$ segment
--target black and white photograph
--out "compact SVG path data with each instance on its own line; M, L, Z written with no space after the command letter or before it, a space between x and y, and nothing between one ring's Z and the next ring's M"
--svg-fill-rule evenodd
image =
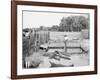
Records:
M63 67L70 67L85 66L89 66L90 62L90 41L89 30L90 32L90 15L87 13L81 13L63 12L45 11L36 11L32 10L28 11L29 10L23 10L22 15L22 23L23 27L22 32L22 42L23 50L22 55L23 59L22 64L23 68L27 69L34 68L44 68Z
M96 39L97 41L97 34L96 36L97 30L97 23L96 25L97 19L97 7L92 5L88 5L68 4L54 3L36 2L16 1L12 3L12 25L11 29L12 33L12 45L11 64L12 62L11 74L12 78L20 79L27 78L51 77L64 76L78 75L95 74L97 73L97 44Z

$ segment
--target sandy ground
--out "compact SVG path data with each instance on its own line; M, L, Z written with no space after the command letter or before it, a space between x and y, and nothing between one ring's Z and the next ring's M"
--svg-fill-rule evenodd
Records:
M71 60L63 59L65 58L60 58L60 60L53 59L49 59L49 57L43 56L42 56L41 60L42 58L40 65L39 64L38 68L47 68L51 67L51 64L52 63L57 64L55 65L59 65L55 67L70 67L70 65L74 65L74 67L79 66L88 66L89 64L89 58L88 54L74 54L70 56ZM40 60L40 59L41 58L37 56L37 58L36 57L35 55L35 59L36 62ZM36 60L38 57L39 60ZM61 66L61 65L62 65L63 66ZM51 63L50 63L50 62L51 62Z
M75 67L76 66L88 66L89 64L89 55L87 54L76 54L71 56L71 60Z

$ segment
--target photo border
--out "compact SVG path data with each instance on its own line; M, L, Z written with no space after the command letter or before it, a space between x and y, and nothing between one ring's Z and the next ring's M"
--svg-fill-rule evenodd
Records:
M95 5L87 5L75 4L71 4L57 3L41 2L25 1L11 1L11 78L14 79L20 79L33 78L37 78L48 77L52 77L67 76L82 75L98 74L97 73L97 6ZM88 9L93 9L94 11L94 71L90 71L76 72L70 72L66 73L68 72L60 73L56 73L40 74L36 74L26 75L28 74L24 75L17 75L17 5L26 5L41 6L54 7L58 7L69 8L73 8Z

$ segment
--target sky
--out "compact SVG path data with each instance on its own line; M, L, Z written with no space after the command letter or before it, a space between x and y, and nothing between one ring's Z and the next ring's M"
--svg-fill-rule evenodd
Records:
M73 15L77 16L81 15L87 17L88 17L88 14L84 14L74 13L64 13L50 12L45 12L31 11L23 11L23 28L39 28L40 26L51 27L53 26L51 25L59 25L61 21L61 20L63 17L67 17Z

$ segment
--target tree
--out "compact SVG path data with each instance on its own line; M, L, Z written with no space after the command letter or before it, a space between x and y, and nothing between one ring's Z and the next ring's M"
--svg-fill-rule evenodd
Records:
M51 31L58 31L59 27L58 25L54 25L51 27Z
M43 30L44 28L44 26L40 26L40 30Z
M67 17L63 17L61 20L61 22L59 26L60 26L59 29L59 31L81 31L81 29L88 29L88 18L87 18L83 16L71 16Z

